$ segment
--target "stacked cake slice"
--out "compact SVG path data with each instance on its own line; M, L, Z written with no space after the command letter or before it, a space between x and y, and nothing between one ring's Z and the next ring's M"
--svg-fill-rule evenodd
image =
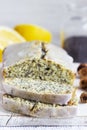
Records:
M73 116L76 114L77 108L77 101L73 84L75 77L75 75L72 70L73 60L64 50L51 44L48 45L42 42L37 41L33 41L35 42L18 44L7 47L4 51L3 58L3 68L2 72L3 76L3 87L6 93L3 97L3 106L5 109L27 115L38 117L58 117Z

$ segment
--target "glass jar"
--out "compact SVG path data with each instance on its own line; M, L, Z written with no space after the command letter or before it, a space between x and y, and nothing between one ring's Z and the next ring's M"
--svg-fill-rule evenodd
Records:
M82 6L80 2L80 6L81 5L80 7L78 2L75 2L74 5L76 5L71 7L72 3L69 3L70 7L69 5L69 11L71 11L71 15L69 19L67 20L66 21L61 31L61 40L62 46L69 54L70 55L73 57L75 62L81 62L83 63L87 62L87 13L86 15L87 11L87 7L86 6Z

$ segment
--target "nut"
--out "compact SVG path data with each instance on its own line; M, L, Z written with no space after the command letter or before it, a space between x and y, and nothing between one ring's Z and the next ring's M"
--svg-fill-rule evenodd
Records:
M80 64L77 70L79 77L82 78L87 77L87 64Z
M77 71L81 70L83 68L87 67L87 63L83 63L85 64L80 64L77 69Z
M83 92L80 97L80 101L83 103L87 103L87 92Z
M80 80L80 88L86 90L87 90L87 78L84 78Z

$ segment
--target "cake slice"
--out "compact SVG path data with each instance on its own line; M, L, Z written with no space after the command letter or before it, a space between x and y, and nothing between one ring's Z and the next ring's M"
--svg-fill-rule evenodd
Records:
M62 117L72 117L76 115L77 111L77 100L74 96L73 100L70 101L70 103L69 101L67 105L63 106L52 104L54 105L50 104L46 104L38 102L36 102L28 100L22 99L24 98L14 97L6 94L4 95L3 96L3 106L5 109L13 112L22 114L35 117L57 117L55 118Z
M72 70L73 60L64 50L59 47L56 47L56 46L52 44L48 44L48 45L42 42L38 41L34 41L34 42L18 44L13 45L8 47L4 50L3 57L3 77L6 78L30 78L34 80L45 81L49 81L56 82L60 84L68 84L72 85L75 77L75 75ZM37 86L38 88L38 85Z
M38 80L35 80L27 78L5 78L5 80L3 82L3 87L6 93L11 94L9 95L17 96L23 98L32 100L37 101L43 102L46 103L58 104L62 105L63 104L67 104L70 99L71 99L73 91L74 91L74 89L71 85L61 84L60 84L56 82L45 81L41 80L42 81Z

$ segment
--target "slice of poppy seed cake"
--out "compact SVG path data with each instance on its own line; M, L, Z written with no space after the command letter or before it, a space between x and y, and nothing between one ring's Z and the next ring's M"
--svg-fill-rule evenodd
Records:
M60 47L56 47L56 46L52 44L48 44L48 45L42 42L38 41L34 41L29 43L16 44L8 47L4 50L3 57L3 77L6 78L30 78L34 80L45 81L50 81L62 84L67 84L72 85L75 77L75 75L72 70L73 59L62 49Z
M5 94L4 96L3 94L3 98L2 103L5 110L6 108L6 110L21 114L35 117L56 117L54 118L63 117L74 117L77 113L77 107L78 101L77 103L77 98L75 97L69 101L67 105L63 105L62 107L62 105L48 104L43 103L39 102L32 101L30 100L26 100L22 98L11 96L7 94Z

